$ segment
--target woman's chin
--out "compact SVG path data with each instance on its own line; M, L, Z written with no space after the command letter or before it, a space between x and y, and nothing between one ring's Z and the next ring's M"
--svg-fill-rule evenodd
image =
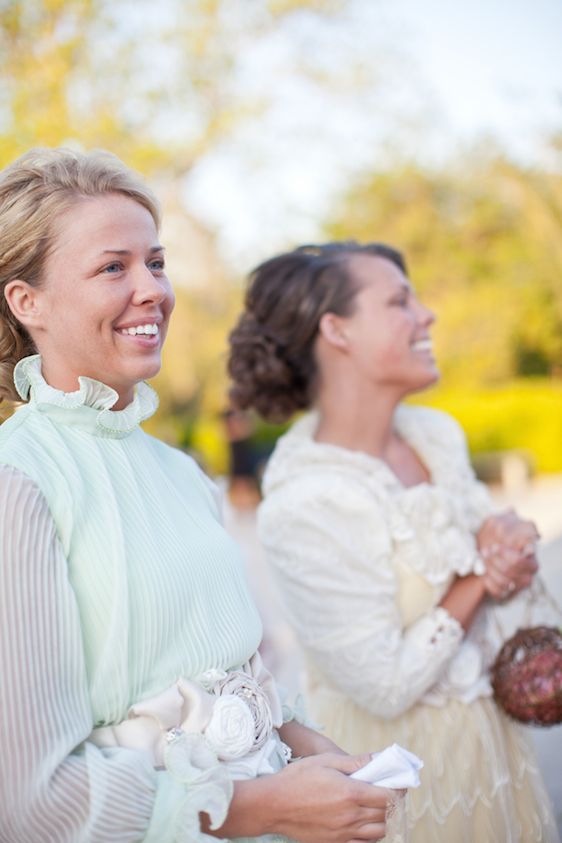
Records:
M127 367L127 369L120 372L116 372L113 378L106 377L105 383L114 389L122 396L132 394L136 386L140 383L154 378L159 372L161 368L160 362L155 362L148 364ZM103 381L103 377L98 379Z
M419 378L416 383L412 384L408 391L408 394L418 393L430 388L440 380L440 372L436 367L431 371L427 371L424 376Z
M143 381L148 380L156 376L159 372L161 368L161 356L159 352L147 359L140 361L138 361L136 365L131 366L129 374L131 378L137 383Z

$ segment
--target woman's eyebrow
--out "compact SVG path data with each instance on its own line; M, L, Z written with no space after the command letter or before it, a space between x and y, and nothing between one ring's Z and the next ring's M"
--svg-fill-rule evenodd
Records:
M105 254L130 255L132 251L124 249L106 249L101 254ZM165 247L158 245L150 248L149 251L150 253L161 252L165 251Z

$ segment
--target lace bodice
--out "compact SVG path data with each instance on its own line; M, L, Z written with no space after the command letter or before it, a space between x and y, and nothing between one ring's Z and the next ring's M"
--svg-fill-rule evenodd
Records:
M455 421L441 412L419 407L401 407L396 416L397 431L413 447L430 472L431 482L405 488L384 462L369 455L314 441L313 434L317 421L313 413L302 418L278 444L264 477L265 499L259 514L259 531L283 593L287 610L307 653L313 682L328 681L333 689L348 695L377 716L394 717L421 699L437 704L452 694L464 700L490 691L478 645L465 639L459 623L437 604L455 576L484 570L477 551L474 532L493 508L487 490L475 480L469 463L463 435Z

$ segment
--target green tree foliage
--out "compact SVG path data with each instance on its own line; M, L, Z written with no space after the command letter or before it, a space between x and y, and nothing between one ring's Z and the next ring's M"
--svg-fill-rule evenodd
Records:
M182 175L215 144L223 141L238 122L256 114L266 105L238 84L238 73L249 45L264 38L283 20L304 9L319 16L336 12L339 0L162 0L157 5L145 0L0 0L0 167L31 146L68 143L109 148L143 172L165 171L168 175Z
M336 15L347 5L339 0L162 0L157 5L145 0L0 0L0 167L33 145L72 145L109 148L150 178L165 207L163 239L168 248L170 274L178 289L178 304L167 344L164 367L158 383L162 407L154 423L169 440L214 442L215 467L222 467L219 414L225 397L224 353L227 334L241 302L241 290L219 258L214 237L190 216L182 199L182 179L191 168L230 137L246 121L255 123L275 98L275 88L240 84L249 48L262 43L295 14ZM363 177L325 224L327 237L388 240L406 251L414 284L439 315L435 333L446 386L501 385L516 376L559 376L562 371L562 181L559 169L550 173L526 169L499 156L466 157L461 166L433 172L414 166L391 167ZM292 74L347 97L377 86L375 76L352 55L338 66L307 49L292 57ZM552 139L552 154L560 155L562 143L560 137Z
M559 174L528 170L499 156L489 160L464 160L463 167L435 173L411 166L372 175L353 189L327 227L327 236L340 239L381 240L397 245L407 256L411 277L419 292L438 314L435 335L445 383L500 383L519 375L558 375L562 370L562 181Z
M412 280L422 299L432 306L438 317L433 331L443 380L438 388L414 398L453 413L465 429L472 453L521 449L538 471L562 471L562 257L562 179L560 169L550 172L522 167L499 155L466 157L462 165L439 171L425 170L412 165L392 168L383 173L375 173L354 187L326 227L327 236L334 239L383 240L405 251ZM560 149L559 139L553 139L553 151Z
M183 179L192 167L231 135L244 121L255 120L268 104L267 95L255 93L238 82L248 48L264 39L294 14L331 15L340 8L340 0L162 0L157 4L144 0L0 0L0 168L31 147L64 145L110 149L130 165L149 177L164 207L163 239L169 255L170 275L176 287L178 303L167 342L162 372L157 381L162 408L152 425L170 441L187 442L196 417L202 415L218 442L219 414L226 400L224 357L227 333L239 308L241 293L219 258L214 237L192 218L182 201ZM295 74L312 74L313 68L295 66ZM224 454L215 461L224 468Z
M132 72L131 49L126 37L119 43L108 62L99 48L106 38L115 40L111 18L104 5L93 0L4 0L0 5L0 167L34 145L54 146L68 144L109 148L146 173L165 152L131 120L124 105Z

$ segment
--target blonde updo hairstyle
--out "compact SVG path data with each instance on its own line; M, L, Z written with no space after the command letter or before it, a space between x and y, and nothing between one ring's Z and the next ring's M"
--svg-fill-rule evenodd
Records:
M122 194L137 202L149 211L158 229L160 221L160 213L157 201L136 173L127 168L117 157L105 151L79 152L63 148L35 148L24 154L0 172L0 401L20 401L13 382L13 371L18 361L27 355L37 353L30 335L13 315L5 296L6 284L17 279L36 287L41 285L46 260L60 231L59 220L64 213L84 199L114 193Z

